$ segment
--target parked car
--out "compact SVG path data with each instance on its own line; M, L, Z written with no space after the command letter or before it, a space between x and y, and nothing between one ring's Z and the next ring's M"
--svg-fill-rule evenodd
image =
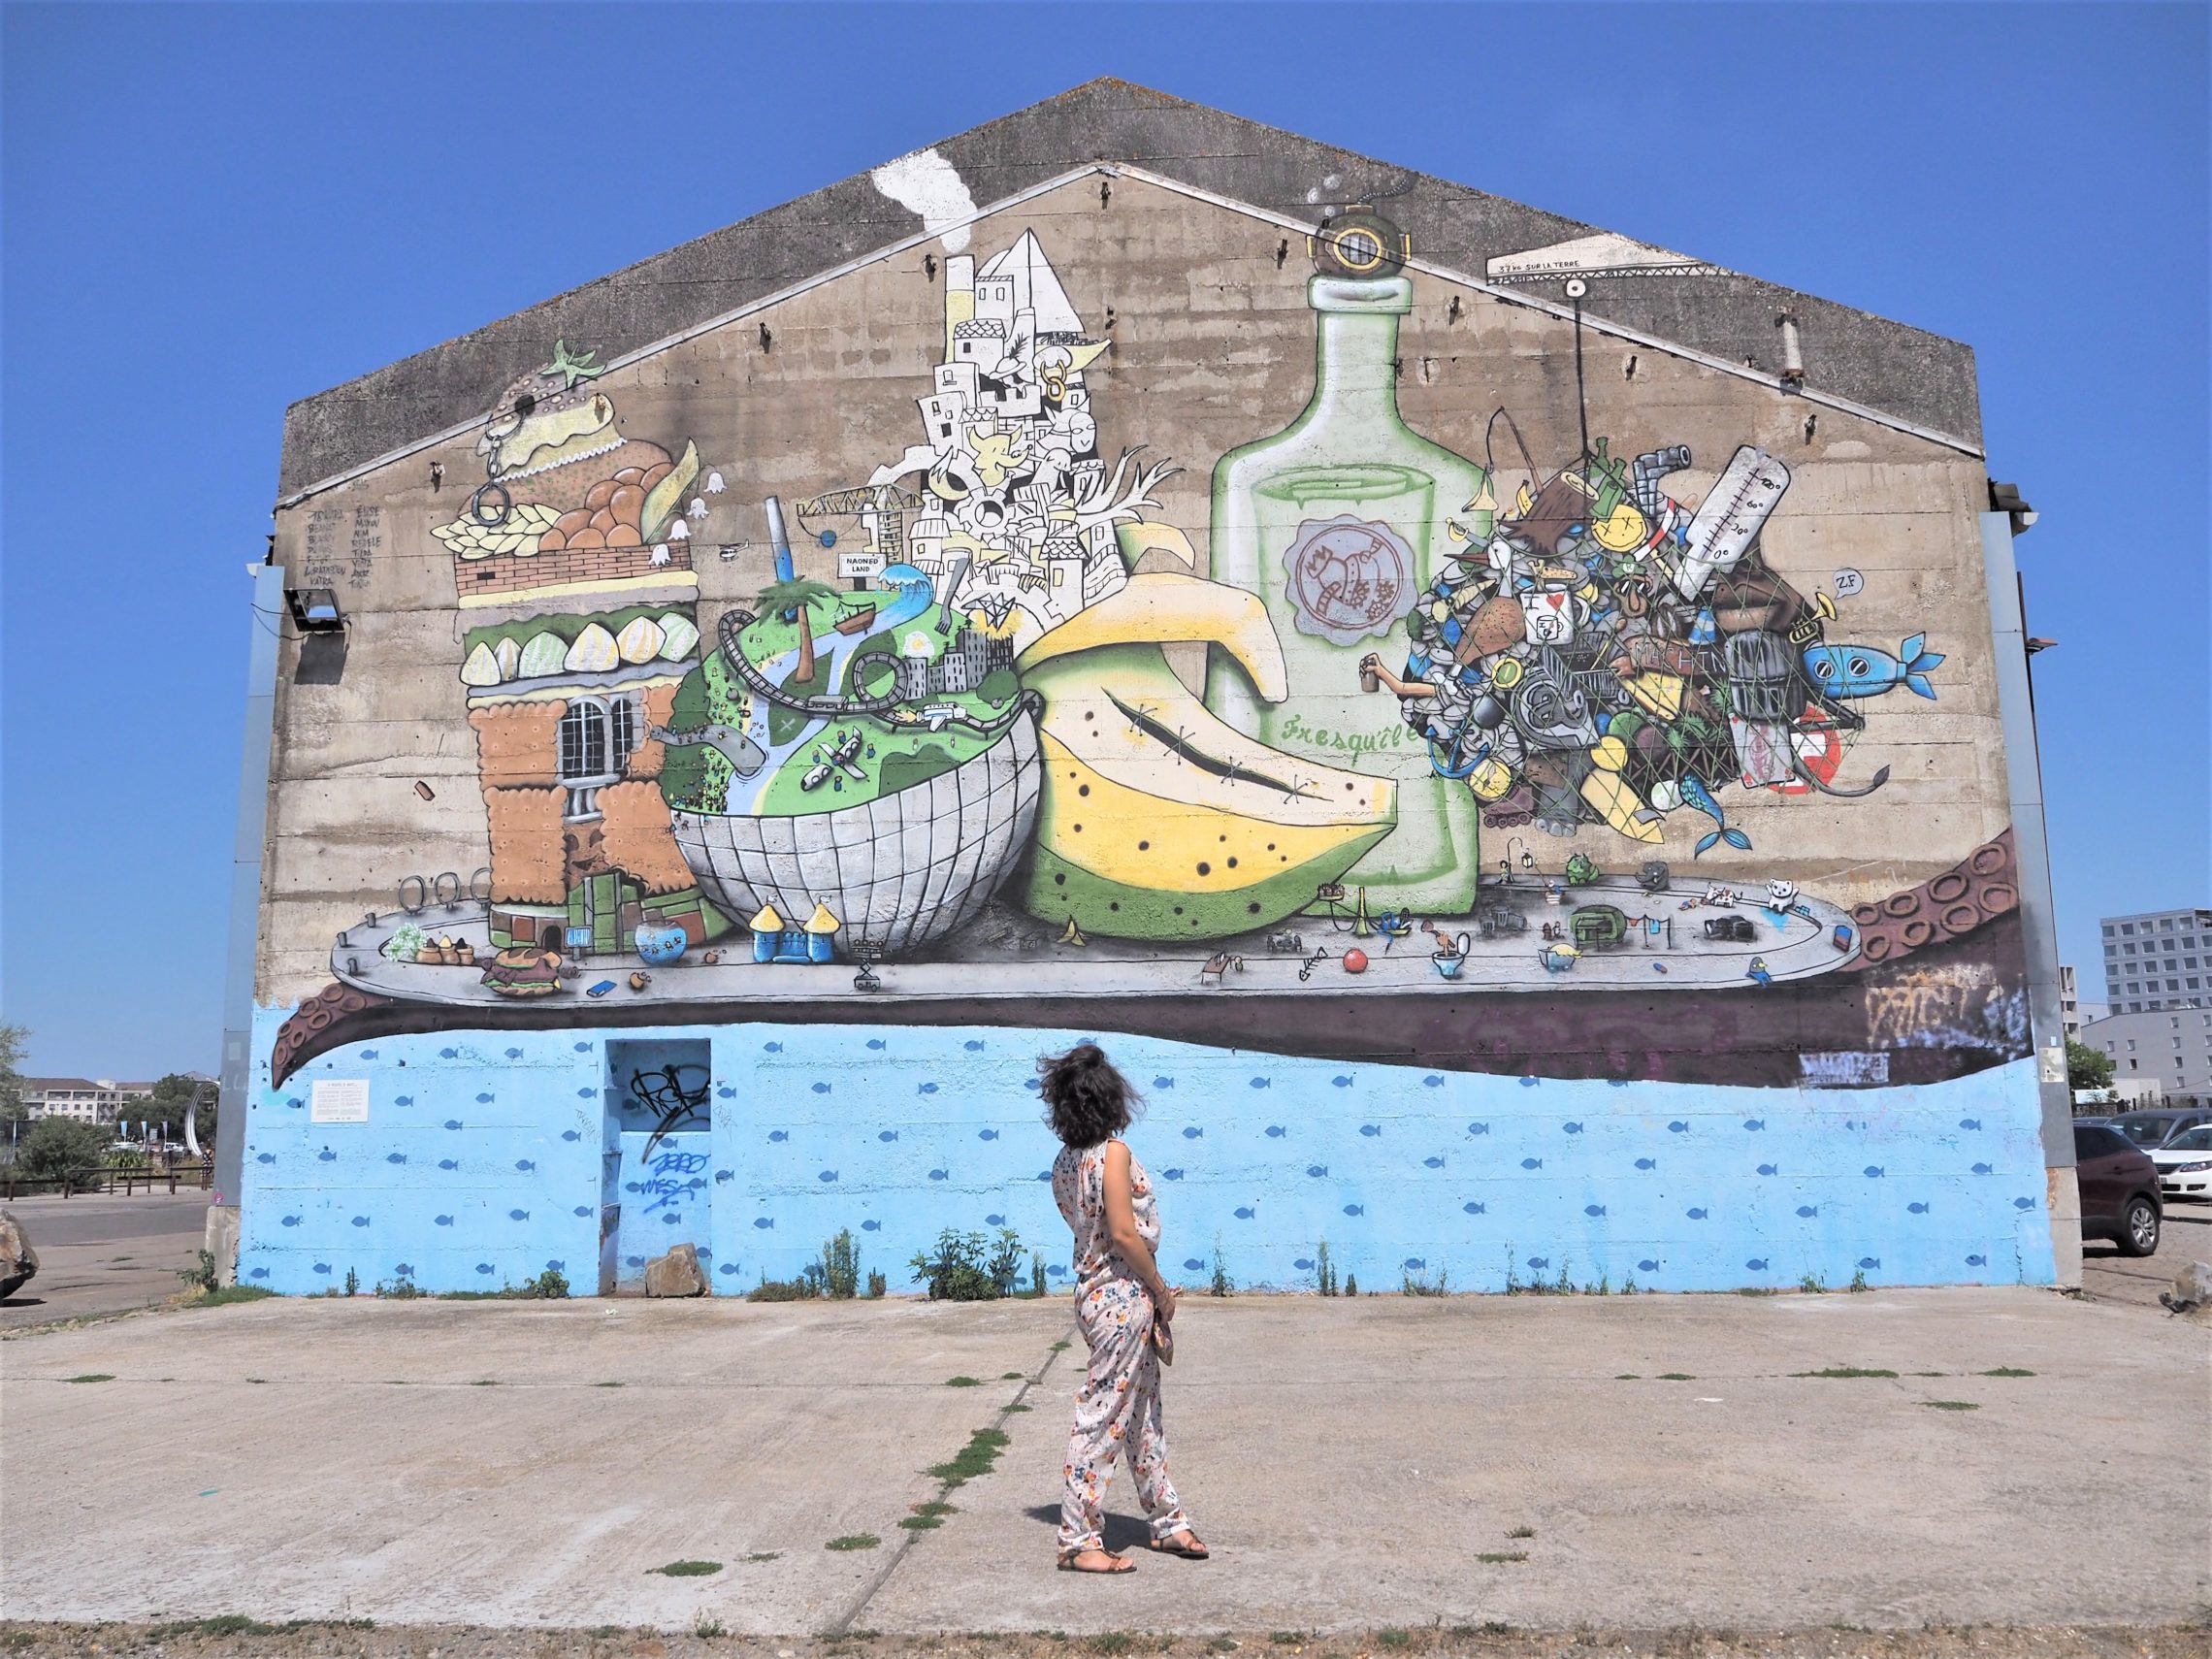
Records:
M2159 1172L2163 1200L2212 1201L2212 1124L2201 1124L2181 1132L2149 1154Z
M2165 1145L2178 1134L2205 1123L2212 1123L2212 1109L2165 1107L2145 1109L2113 1116L2111 1123L2131 1140L2147 1151Z
M2083 1239L2111 1239L2127 1256L2147 1256L2156 1252L2163 1222L2158 1169L2148 1155L2114 1127L2077 1124L2073 1127Z

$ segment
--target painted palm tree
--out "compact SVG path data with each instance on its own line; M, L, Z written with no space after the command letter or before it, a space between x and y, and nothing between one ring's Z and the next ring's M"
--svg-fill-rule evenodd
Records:
M836 602L835 590L821 581L806 577L793 577L773 583L760 593L758 602L764 612L773 612L787 622L798 622L798 659L792 679L794 683L812 683L816 665L810 615L801 616L817 604Z

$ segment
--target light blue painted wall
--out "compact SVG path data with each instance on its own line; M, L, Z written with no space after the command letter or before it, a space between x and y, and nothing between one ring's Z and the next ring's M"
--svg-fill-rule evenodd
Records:
M1453 1288L1503 1290L1509 1273L1680 1291L1792 1285L1810 1273L1838 1287L1862 1270L1871 1285L2053 1280L2033 1061L1942 1084L1843 1091L1517 1079L1309 1060L1106 1034L1107 1050L1150 1098L1129 1139L1162 1195L1165 1271L1190 1285L1209 1279L1216 1243L1239 1287L1307 1287L1317 1240L1368 1288L1396 1288L1403 1272L1448 1273ZM268 1088L268 1056L284 1009L258 1016L257 1081L247 1136L242 1279L291 1293L319 1292L355 1269L365 1288L406 1268L424 1289L496 1287L558 1263L580 1294L596 1285L608 1084L605 1042L708 1042L715 1089L705 1187L681 1199L684 1221L657 1231L693 1237L720 1293L793 1275L842 1226L896 1291L913 1287L908 1258L944 1229L1017 1228L1065 1283L1068 1241L1044 1177L1057 1146L1039 1121L1033 1059L1090 1033L956 1028L715 1026L413 1036L351 1045L315 1059L277 1090ZM370 1122L310 1124L307 1103L314 1079L369 1079Z

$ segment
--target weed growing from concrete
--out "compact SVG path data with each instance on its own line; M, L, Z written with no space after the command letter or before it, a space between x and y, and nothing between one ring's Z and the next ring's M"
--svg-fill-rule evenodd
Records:
M748 1554L745 1558L748 1563L762 1563L773 1561L780 1558L781 1551L757 1551Z
M1968 1412L1980 1409L1978 1403L1957 1400L1929 1400L1921 1403L1931 1409L1954 1412Z
M1224 1653L1237 1650L1241 1644L1229 1637L1224 1635L1212 1638L1207 1644L1207 1650L1216 1653ZM1163 1640L1160 1645L1162 1651L1169 1651L1173 1638Z
M64 1381L73 1383L97 1383L114 1380L114 1374L94 1372L77 1375Z
M935 1529L943 1524L942 1518L937 1516L910 1515L900 1518L897 1524L904 1530L917 1532Z
M1616 1374L1614 1381L1630 1381L1641 1380L1641 1374L1630 1373Z
M888 1286L887 1280L881 1272L871 1270L867 1277L867 1296L871 1299L881 1299L887 1294Z
M1866 1278L1865 1271L1862 1269L1855 1272L1854 1276L1846 1287L1849 1292L1860 1293L1868 1291L1870 1287Z
M621 1381L606 1381L591 1384L597 1388L619 1388L625 1385Z
M723 1571L723 1562L695 1559L684 1559L671 1562L647 1572L674 1578L709 1576Z
M1132 1638L1124 1632L1106 1632L1090 1638L1086 1644L1089 1651L1107 1655L1125 1653L1134 1645Z
M1478 1625L1454 1625L1449 1628L1448 1634L1459 1639L1468 1639L1478 1636L1502 1636L1510 1633L1513 1627L1504 1621L1490 1620Z
M726 1628L719 1619L703 1617L694 1625L693 1634L696 1638L709 1640L722 1638L727 1635Z
M500 1385L497 1380L484 1379L472 1382L470 1386L478 1387L487 1387Z
M1440 1267L1436 1281L1432 1285L1424 1275L1416 1280L1409 1271L1402 1274L1401 1293L1408 1296L1440 1297L1448 1295L1448 1269Z
M1067 1340L1060 1340L1052 1345L1052 1351L1058 1352L1067 1350L1072 1345Z
M1386 1627L1377 1631L1377 1641L1380 1645L1390 1647L1405 1647L1411 1643L1411 1634L1403 1628Z
M1009 1371L1001 1374L1000 1381L1019 1381L1024 1380L1024 1373L1017 1371Z
M202 1291L198 1297L182 1305L187 1308L205 1308L217 1307L271 1298L276 1293L260 1285L234 1285Z
M981 1380L962 1374L948 1380L946 1385L950 1387L970 1387L981 1386Z
M357 1270L349 1265L344 1281L343 1293L348 1298L358 1296L360 1289L360 1282Z
M623 1634L624 1627L609 1624L590 1628L586 1633L590 1638L597 1640L607 1640Z
M1234 1284L1226 1269L1221 1235L1218 1232L1215 1240L1209 1287L1211 1294L1218 1298L1229 1296L1234 1291Z
M265 1636L277 1634L283 1627L235 1613L211 1616L154 1626L147 1633L150 1640L160 1641L186 1636Z
M878 1547L882 1542L879 1536L870 1534L843 1535L827 1542L824 1547L828 1550L845 1552L866 1550Z
M1359 1293L1355 1275L1348 1274L1346 1277L1344 1294L1348 1297L1356 1297Z
M1517 1276L1514 1252L1510 1243L1507 1248L1507 1269L1505 1283L1505 1294L1510 1295L1517 1295L1523 1292L1524 1286Z
M1042 1252L1032 1252L1030 1263L1030 1296L1040 1299L1049 1294L1048 1267Z
M1009 1413L1027 1413L1034 1409L1027 1405L1019 1402L1010 1404L1004 1409Z
M1801 1279L1799 1287L1802 1293L1812 1294L1825 1294L1828 1288L1821 1275L1813 1272L1806 1272Z
M1523 1551L1505 1551L1503 1552L1478 1552L1475 1559L1483 1564L1502 1564L1525 1562L1528 1558L1527 1553Z
M1303 1633L1280 1630L1270 1633L1269 1640L1272 1645L1293 1647L1302 1645L1305 1639Z
M212 1252L204 1249L197 1252L197 1264L194 1268L179 1271L178 1275L187 1286L206 1292L214 1292L220 1287L216 1260Z
M1979 1372L1980 1376L1996 1378L2026 1378L2037 1375L2033 1370L2004 1366Z
M1515 1540L1532 1539L1537 1536L1536 1529L1532 1526L1524 1523L1510 1529L1506 1535L1510 1539Z
M1634 1275L1630 1274L1624 1280L1620 1294L1625 1295L1635 1295L1640 1293Z
M950 1461L929 1467L927 1473L942 1481L949 1491L991 1471L1010 1438L1002 1431L988 1428L975 1431L966 1446Z
M1896 1379L1899 1374L1894 1370L1883 1368L1864 1368L1852 1366L1841 1366L1790 1374L1795 1378L1848 1379Z
M959 1512L954 1505L940 1501L929 1501L909 1506L916 1515L933 1517L942 1517Z
M1332 1260L1327 1241L1323 1239L1317 1243L1314 1271L1318 1293L1325 1297L1333 1297L1339 1294L1338 1279Z
M1671 1372L1658 1374L1658 1380L1675 1381L1691 1381L1696 1379L1694 1374Z

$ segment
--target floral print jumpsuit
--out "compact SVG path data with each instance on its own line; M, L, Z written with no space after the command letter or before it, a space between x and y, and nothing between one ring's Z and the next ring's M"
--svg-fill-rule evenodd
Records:
M1088 1374L1077 1398L1077 1414L1067 1451L1058 1548L1063 1556L1102 1546L1102 1496L1118 1452L1125 1451L1155 1540L1166 1539L1189 1526L1169 1478L1160 1395L1160 1363L1151 1341L1155 1311L1150 1293L1113 1248L1106 1217L1103 1169L1108 1142L1090 1148L1063 1147L1053 1167L1054 1195L1074 1235L1077 1323L1090 1350ZM1135 1226L1148 1248L1156 1250L1161 1228L1150 1179L1131 1155L1131 1195Z

